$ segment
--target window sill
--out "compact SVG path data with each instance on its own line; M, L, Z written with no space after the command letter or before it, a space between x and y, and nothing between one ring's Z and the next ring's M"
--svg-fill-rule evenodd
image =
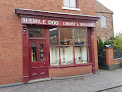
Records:
M107 26L103 26L105 27L101 26L101 28L109 28Z
M76 8L66 7L62 7L62 9L70 10L79 11L82 9Z
M84 66L88 66L93 64L91 63L86 63L82 64L77 64L67 65L55 66L49 66L49 68L64 68L73 67Z

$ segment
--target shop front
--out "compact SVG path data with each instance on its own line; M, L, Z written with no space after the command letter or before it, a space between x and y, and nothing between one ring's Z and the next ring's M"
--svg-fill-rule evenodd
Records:
M15 9L15 13L21 18L22 32L23 38L22 36L23 42L23 75L24 83L26 83L30 80L42 78L47 78L64 77L81 75L85 74L94 73L96 72L95 67L95 62L94 57L95 59L94 50L94 29L96 25L96 21L100 18L93 16L87 16L76 14L70 14L58 13L42 11L31 10L19 9Z

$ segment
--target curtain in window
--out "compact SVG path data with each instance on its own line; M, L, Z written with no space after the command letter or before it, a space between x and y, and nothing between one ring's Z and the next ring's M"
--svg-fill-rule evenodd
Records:
M63 0L64 7L67 7L76 8L76 0Z

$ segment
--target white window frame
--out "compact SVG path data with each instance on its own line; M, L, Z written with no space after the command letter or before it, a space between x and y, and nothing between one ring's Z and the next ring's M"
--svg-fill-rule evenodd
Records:
M63 0L63 5L62 9L71 10L80 11L79 7L78 9L77 6L77 0L75 0L76 4L75 7L71 7L70 4L70 0L69 1L69 6L64 6L64 4L65 0Z

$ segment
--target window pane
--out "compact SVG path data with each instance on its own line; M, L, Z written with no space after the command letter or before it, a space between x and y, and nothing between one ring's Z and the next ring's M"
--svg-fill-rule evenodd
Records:
M74 37L75 45L86 45L86 29L84 28L78 28L74 30Z
M59 28L60 32L60 45L73 45L73 41L72 28Z
M53 29L49 29L50 42L50 45L58 45L58 28L51 28Z
M87 63L87 51L86 46L76 46L75 49L75 63L78 64Z
M61 61L61 65L63 65L74 64L73 50L73 47L60 47Z
M101 18L101 27L106 27L106 19L103 15Z
M90 51L89 53L90 48L89 50L90 47L88 47L88 62L90 62Z
M55 65L59 65L59 48L57 47L50 47L50 64L54 66Z
M30 26L28 29L29 33L29 37L45 37L45 29L40 28L36 27L31 28Z
M40 57L40 61L43 61L44 59L44 44L45 43L41 42L39 44L39 49L40 53L39 51Z
M70 7L75 8L76 8L76 0L70 0Z
M31 45L31 56L32 62L37 61L37 47L36 42L32 42Z
M63 3L64 7L69 7L69 0L63 0Z

